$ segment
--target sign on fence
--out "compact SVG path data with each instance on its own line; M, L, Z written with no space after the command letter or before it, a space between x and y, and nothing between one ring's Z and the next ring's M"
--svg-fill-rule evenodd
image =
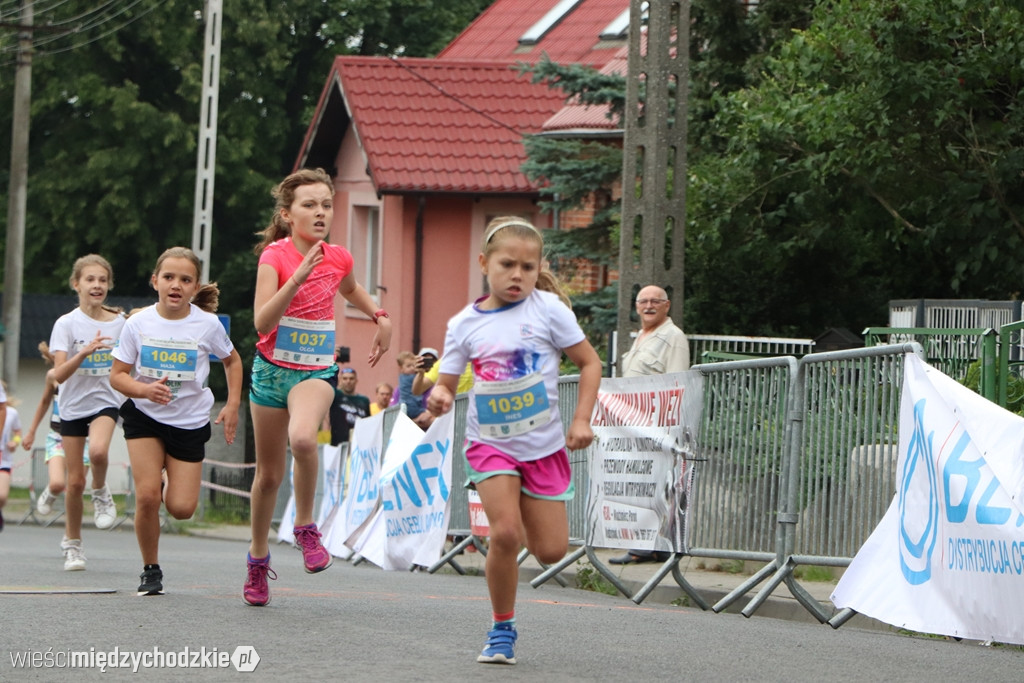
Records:
M1024 613L1019 608L1024 602L1024 418L1007 412L909 354L905 358L900 417L896 495L881 522L857 554L831 597L833 603L905 629L965 638L1024 645Z
M688 506L693 478L693 458L701 418L702 376L696 371L663 375L602 380L592 422L595 435L595 444L590 469L590 486L587 510L590 523L587 544L596 547L685 552L687 548Z
M346 542L365 525L378 505L379 497L380 459L383 448L383 431L384 413L379 413L375 416L357 420L350 434L349 483L342 501L329 515L323 541L325 548L335 556L346 558L351 555L351 547Z

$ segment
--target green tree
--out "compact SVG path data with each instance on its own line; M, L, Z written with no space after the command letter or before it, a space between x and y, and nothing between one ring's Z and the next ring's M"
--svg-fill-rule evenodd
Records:
M724 97L714 125L729 139L723 154L691 159L687 302L701 322L717 319L717 330L809 334L829 325L862 326L884 320L887 299L911 297L1009 298L1019 293L1024 193L1022 167L1021 53L1024 46L1020 8L1010 2L929 4L920 0L836 1L820 4L808 29L797 32L764 62L765 74L757 85Z
M204 28L201 2L102 3L68 0L36 7L35 24L50 27L35 34L25 275L25 292L66 292L70 264L80 254L99 251L114 264L118 294L149 295L148 276L158 254L167 246L190 245L202 72ZM225 0L223 12L217 158L210 273L222 289L221 309L237 317L233 329L236 345L248 353L252 347L251 305L256 262L251 249L273 206L268 190L290 169L335 56L347 54L428 56L447 43L488 4L486 0L350 0L346 2ZM9 38L0 48L8 58L0 71L0 101L13 100L13 44ZM0 109L0 130L10 131L10 107ZM9 158L9 135L1 134L0 157ZM0 178L6 187L9 174L4 166ZM14 19L9 10L0 10L4 19ZM6 195L0 201L0 210L6 211ZM71 34L50 29L77 29Z
M688 156L719 154L728 144L731 135L715 125L724 94L739 90L760 77L765 53L777 40L788 39L792 29L805 26L809 20L809 6L780 0L762 0L755 14L749 14L743 4L708 0L694 0L691 6L689 125ZM593 203L598 209L591 224L584 228L554 233L548 237L548 250L553 263L571 275L571 264L584 257L616 269L618 262L620 206L611 196L622 174L621 142L540 135L525 139L528 160L522 170L541 185L542 205L546 210L563 212ZM560 65L544 59L534 65L521 67L536 82L544 82L565 92L566 101L607 107L609 118L620 126L625 97L625 76L601 74L592 68L576 65ZM573 295L574 309L595 344L617 323L617 282L596 292ZM687 302L685 309L688 329L721 331L718 320L701 321Z
M919 0L836 0L798 4L765 0L748 16L737 5L696 0L692 5L685 300L685 328L699 332L811 336L830 326L862 327L885 322L888 299L912 297L1014 298L1019 296L1024 245L1021 213L1024 202L1024 110L1020 107L1024 46L1020 6L1003 0L983 6L961 0L939 6ZM584 183L600 192L613 176L575 167L585 162L615 164L583 147L548 140L528 143L530 175L548 184L544 193L568 206L588 198ZM590 252L614 263L615 234L600 230L556 236L553 252L570 243L567 256ZM567 90L610 93L614 86L589 87L578 77L560 78L554 66L535 72ZM613 208L601 216L613 232L618 220Z

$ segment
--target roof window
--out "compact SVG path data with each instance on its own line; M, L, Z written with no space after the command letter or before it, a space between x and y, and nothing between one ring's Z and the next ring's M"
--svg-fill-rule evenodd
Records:
M561 0L518 39L519 45L535 45L542 39L544 35L554 27L578 5L581 4L582 0ZM628 12L627 14L627 26L628 24Z

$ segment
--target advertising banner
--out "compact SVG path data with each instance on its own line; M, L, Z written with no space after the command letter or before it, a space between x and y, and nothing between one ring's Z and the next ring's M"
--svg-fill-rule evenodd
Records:
M972 639L1024 645L1024 514L1024 419L995 405L911 355L905 359L899 430L899 456L894 499L879 525L859 551L832 594L833 603L907 630Z
M694 459L701 416L702 378L698 371L602 380L593 419L595 438L590 467L590 487L587 510L590 523L587 544L596 547L682 552L687 549L688 506L694 471Z

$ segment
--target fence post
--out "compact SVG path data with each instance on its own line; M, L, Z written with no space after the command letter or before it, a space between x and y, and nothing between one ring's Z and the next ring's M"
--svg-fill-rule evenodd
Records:
M981 395L992 402L997 402L996 379L996 371L997 333L993 328L987 328L982 335L983 352L982 357Z

